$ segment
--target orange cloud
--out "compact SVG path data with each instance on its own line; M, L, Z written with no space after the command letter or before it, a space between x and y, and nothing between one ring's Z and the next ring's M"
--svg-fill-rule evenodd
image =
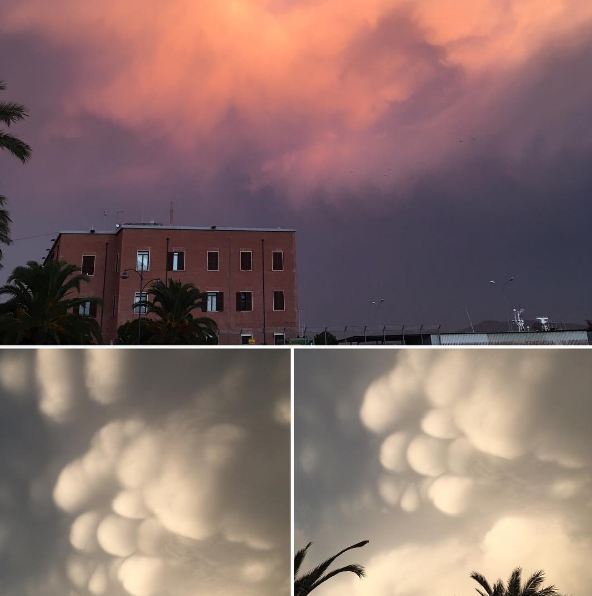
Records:
M277 0L168 0L105 0L99 3L74 0L20 0L9 5L0 24L0 32L34 32L52 43L84 49L85 63L77 86L64 97L64 119L87 113L111 120L146 137L164 137L181 155L189 155L198 146L204 155L195 166L205 176L215 176L223 168L233 144L257 148L260 157L251 167L252 185L281 184L298 196L314 187L350 188L370 180L384 187L408 184L426 165L432 165L459 151L458 137L488 118L483 116L503 91L503 76L519 68L550 41L570 34L592 18L592 4L575 0L476 0L468 4L452 0L365 0L308 0L282 3ZM220 133L231 112L243 124L235 139Z

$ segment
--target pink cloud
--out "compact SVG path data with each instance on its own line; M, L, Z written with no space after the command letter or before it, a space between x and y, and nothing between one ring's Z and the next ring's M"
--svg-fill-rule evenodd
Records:
M548 43L571 36L592 17L592 5L578 0L477 0L469 4L451 0L404 1L400 0L313 0L283 4L270 0L213 1L173 0L167 2L136 0L82 3L77 0L21 0L9 3L0 26L3 32L32 32L57 45L83 49L89 57L73 88L64 95L59 123L48 130L76 131L76 117L86 114L108 119L145 137L163 140L206 179L218 176L237 149L252 148L258 157L249 164L252 188L272 184L296 199L321 186L333 192L356 190L370 181L378 188L404 190L426 171L451 159L463 160L473 136L498 132L490 119L498 102L508 94L508 83ZM509 140L508 155L519 158L527 131ZM229 112L241 126L234 132L228 128Z

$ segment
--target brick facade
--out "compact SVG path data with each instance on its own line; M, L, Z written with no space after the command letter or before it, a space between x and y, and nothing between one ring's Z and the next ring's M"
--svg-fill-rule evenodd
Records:
M128 280L121 277L124 269L137 269L138 251L149 251L149 269L143 273L144 284L155 277L165 281L171 278L194 284L203 292L221 292L223 296L223 311L203 314L215 320L219 327L221 344L241 344L251 333L257 344L275 344L276 334L285 333L286 340L298 335L298 315L296 277L295 231L280 229L194 228L177 226L137 225L122 225L114 232L60 232L49 252L48 259L63 260L81 267L84 255L94 257L94 271L88 284L83 284L81 291L82 296L100 296L104 302L104 308L98 308L96 316L102 328L104 343L115 342L119 325L138 317L133 311L134 296L140 289L140 276L130 270ZM251 292L252 310L245 312L237 310L237 292ZM219 271L208 271L207 251L218 251ZM250 271L241 270L241 251L252 253ZM169 271L172 256L166 256L175 252L182 253L175 263L184 265L184 270ZM274 251L283 255L283 270L274 270L272 260ZM284 310L274 310L274 292L283 292ZM281 307L282 294L276 294L275 307ZM248 265L249 257L245 254L242 265ZM276 255L276 267L282 258Z

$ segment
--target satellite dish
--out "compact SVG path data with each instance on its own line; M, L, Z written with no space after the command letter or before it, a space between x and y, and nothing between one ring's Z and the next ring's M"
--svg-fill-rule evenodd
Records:
M153 219L148 222L151 224L155 224L155 220Z

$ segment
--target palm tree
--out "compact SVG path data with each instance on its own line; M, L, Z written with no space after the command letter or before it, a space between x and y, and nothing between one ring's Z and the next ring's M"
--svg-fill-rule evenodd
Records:
M30 158L31 152L31 147L16 137L0 129L0 149L7 150L25 164ZM0 101L0 121L8 127L18 121L22 120L28 116L26 109L23 105L13 102L8 102ZM4 82L0 80L0 91L6 90L6 86Z
M146 301L146 309L149 320L144 326L147 330L148 338L141 343L165 345L211 344L217 343L217 323L209 317L193 317L193 311L198 310L202 312L206 310L207 296L192 284L186 284L170 279L167 286L161 282L155 283L147 293L152 298Z
M505 587L501 578L491 587L484 576L476 572L472 572L471 576L485 591L475 588L478 593L482 596L561 596L554 586L549 586L545 588L539 589L544 581L544 572L541 570L534 572L522 587L521 578L522 568L518 567L512 572Z
M332 563L342 554L352 549L365 546L369 541L365 540L344 549L332 557L328 559L304 575L297 577L301 566L309 548L312 543L308 543L306 547L298 551L294 558L294 596L306 596L324 582L341 573L346 572L351 572L355 574L360 578L365 577L365 571L362 566L355 564L348 565L325 574Z
M8 300L0 305L0 341L5 344L26 344L30 345L63 344L73 344L77 345L101 343L101 333L99 323L89 314L103 303L99 297L79 297L81 283L90 281L87 276L75 273L81 269L64 261L50 261L43 265L30 260L26 266L16 267L8 279L8 283L0 288L0 296L9 296ZM80 311L87 312L85 317Z
M0 129L0 149L4 149L9 151L13 155L25 163L30 159L31 151L31 147L16 137ZM7 127L16 122L22 120L28 116L26 109L23 105L17 103L0 101L0 123L4 123ZM7 198L0 194L0 243L7 245L11 244L10 233L10 224L12 223L8 212L4 207ZM5 85L3 81L0 81L0 92L6 89ZM0 249L0 261L2 257L2 252Z

